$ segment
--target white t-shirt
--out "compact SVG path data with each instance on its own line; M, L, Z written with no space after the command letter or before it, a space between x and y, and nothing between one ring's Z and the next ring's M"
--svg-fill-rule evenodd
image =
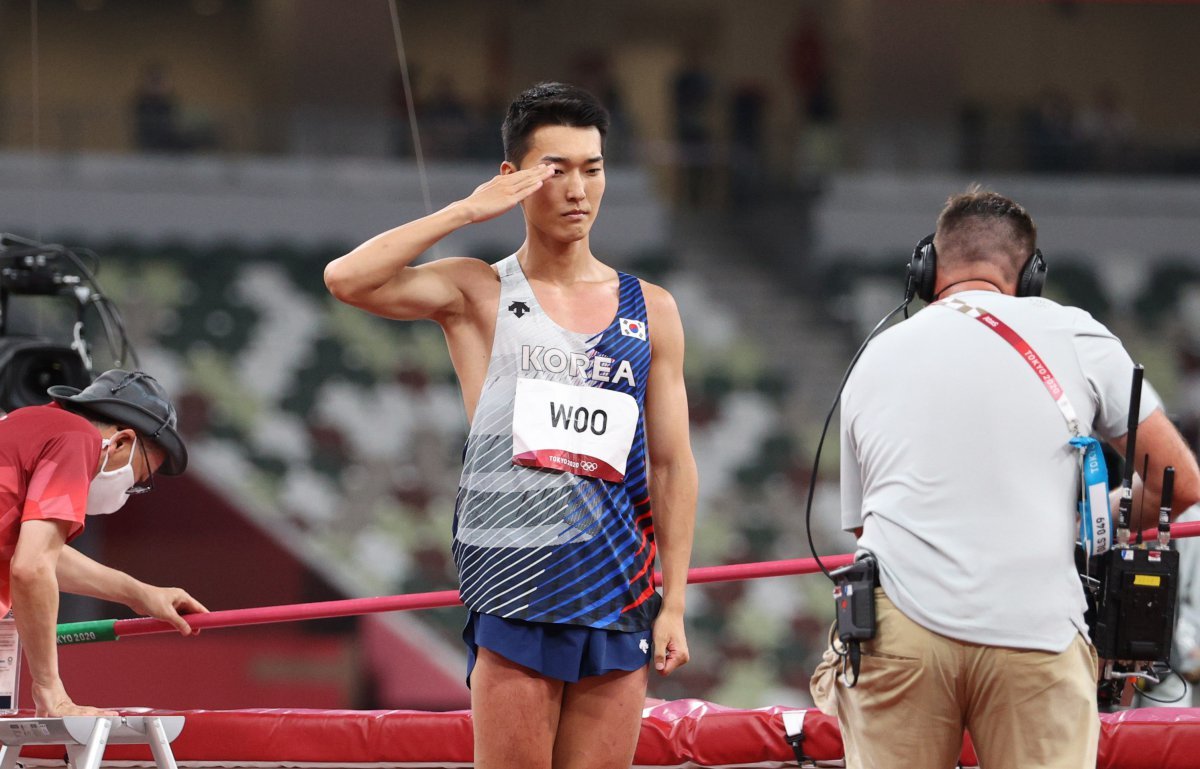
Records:
M864 527L859 546L879 558L882 588L902 613L933 632L973 643L1061 652L1079 631L1086 634L1084 597L1073 559L1079 473L1066 421L1040 379L1009 343L975 319L945 307L930 306L872 340L852 374L841 399L841 475L843 528ZM1126 434L1133 362L1118 339L1086 312L1041 298L1016 298L984 290L956 293L956 298L994 314L1031 344L1066 391L1083 429L1105 441ZM1139 422L1161 405L1151 387L1143 390Z

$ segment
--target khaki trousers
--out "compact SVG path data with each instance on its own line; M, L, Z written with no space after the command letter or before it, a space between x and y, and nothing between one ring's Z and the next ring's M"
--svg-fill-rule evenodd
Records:
M1092 645L1079 635L1062 654L980 645L947 638L917 625L896 609L880 588L876 590L877 631L875 639L863 643L860 675L856 687L848 688L841 680L834 653L828 649L811 682L814 701L823 712L839 717L848 769L953 769L960 754L964 727L970 732L982 769L1095 769L1100 724L1097 712L1097 660Z

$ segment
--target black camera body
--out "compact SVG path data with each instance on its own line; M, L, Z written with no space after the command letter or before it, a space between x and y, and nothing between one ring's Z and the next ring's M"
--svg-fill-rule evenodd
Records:
M66 273L58 261L58 254L53 251L30 253L33 249L23 249L5 248L0 245L0 290L13 294L53 296L62 294L71 290L80 283L78 276Z
M86 339L84 319L85 312L94 299L100 298L91 273L71 250L63 246L39 243L0 232L0 411L9 411L26 406L48 403L47 388L54 385L68 385L82 389L92 382L90 346ZM10 298L15 296L69 299L75 308L75 323L72 335L61 341L21 332L10 323ZM109 315L108 326L121 327L118 315L101 306L100 311ZM89 279L87 283L76 273L80 272Z

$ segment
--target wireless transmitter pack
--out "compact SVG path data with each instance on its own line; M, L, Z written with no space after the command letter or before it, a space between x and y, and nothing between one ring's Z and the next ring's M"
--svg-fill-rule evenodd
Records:
M841 673L844 685L851 688L857 684L861 661L861 642L874 638L876 626L874 588L878 585L877 566L873 556L865 553L852 563L830 572L830 577L834 582L833 594L836 613L836 638L840 643Z
M876 565L874 558L867 556L831 572L835 585L833 593L835 601L838 639L844 644L853 641L871 640L875 633L875 613L874 588L877 584Z
M1087 560L1089 578L1084 578L1089 600L1088 625L1098 656L1105 661L1100 684L1100 705L1114 705L1119 701L1125 678L1143 678L1158 682L1151 663L1167 663L1170 656L1174 629L1179 571L1179 552L1169 549L1174 468L1164 469L1157 537L1153 543L1143 543L1140 528L1134 544L1130 544L1130 525L1132 506L1132 483L1143 371L1141 365L1134 367L1125 458L1116 530L1116 545L1107 552Z
M1101 659L1124 661L1166 661L1170 653L1173 635L1179 566L1179 552L1170 550L1119 547L1100 557L1103 565L1099 573L1101 583L1098 590L1095 622L1092 631L1093 642Z

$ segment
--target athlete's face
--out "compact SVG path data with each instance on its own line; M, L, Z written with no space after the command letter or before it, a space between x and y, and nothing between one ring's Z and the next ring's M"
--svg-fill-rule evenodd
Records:
M529 168L541 163L550 164L555 171L539 190L523 201L522 205L527 222L535 228L559 240L574 241L587 237L598 213L605 186L600 133L593 127L542 126L534 131L529 150L520 162L520 168ZM506 162L502 170L509 172L518 168Z

